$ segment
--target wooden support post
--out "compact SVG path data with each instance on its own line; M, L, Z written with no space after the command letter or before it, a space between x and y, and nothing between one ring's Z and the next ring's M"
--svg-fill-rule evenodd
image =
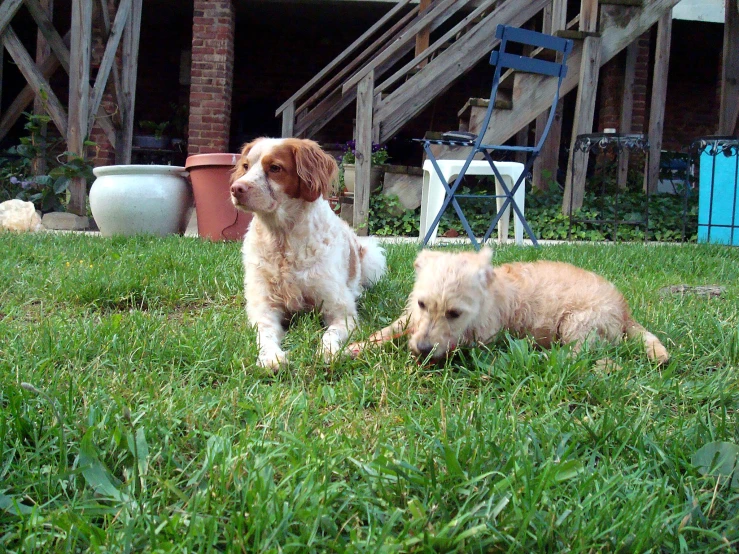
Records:
M33 162L33 167L35 175L43 175L47 172L46 155L47 124L43 123L39 130L39 136L41 144L39 144L39 154ZM36 63L41 69L46 59L51 55L51 49L43 33L40 29L37 33L36 52ZM39 0L39 6L44 12L50 21L53 13L53 0ZM33 111L35 115L40 115L44 113L44 104L41 98L35 97Z
M554 118L547 139L543 145L539 155L534 162L532 173L532 186L540 190L547 190L550 183L543 175L547 174L551 180L556 180L559 162L559 153L561 141L563 101L561 98L557 105ZM542 32L553 35L557 31L566 29L567 19L566 8L567 0L553 0L551 4L545 8ZM548 109L537 117L536 126L535 143L538 144L544 131L549 113ZM561 61L561 54L557 54L558 61Z
M636 69L636 65L639 49L638 42L635 41L626 48L626 55L624 85L621 107L620 126L618 130L620 133L627 134L631 132L631 128L633 115L633 91L635 83ZM620 189L626 189L629 163L629 152L626 148L619 156L619 162L617 178L617 184Z
M85 157L85 148L84 143L88 133L87 124L89 110L91 41L92 29L92 0L72 0L69 87L69 122L67 134L67 147L69 152L80 157ZM69 189L70 197L68 211L81 216L86 215L86 180L80 176L72 179Z
M665 102L666 98L672 23L672 9L658 20L657 36L655 50L655 58L652 83L652 94L650 103L649 130L648 134L650 146L649 151L649 165L645 174L645 180L644 187L645 191L649 188L650 193L656 192L658 186L661 148L664 123Z
M357 87L356 132L355 136L356 146L355 186L353 214L353 225L357 235L364 236L368 235L368 225L370 186L370 178L372 147L374 95L374 70L372 70L360 81Z
M142 12L142 0L133 0L130 14L127 19L123 37L122 56L121 95L123 102L120 107L122 126L116 145L116 164L130 164L134 126L134 112L136 88L141 16Z
M119 106L123 103L121 96L121 75L118 63L117 62L113 64L112 71L116 101ZM111 26L110 15L108 7L108 0L100 0L102 16L106 33L110 36L111 30ZM111 143L115 148L115 143L111 139ZM129 8L129 18L130 16L130 6Z
M416 57L428 48L430 43L430 31L429 27L426 27L417 34L415 38L415 50L414 57ZM419 0L419 16L423 14L424 11L428 9L432 1L433 0ZM421 68L425 66L427 62L426 59L418 64L418 67Z
M88 128L91 129L94 123L96 115L100 106L110 73L115 63L115 58L125 25L130 16L132 0L121 0L116 15L113 25L110 29L104 53L98 71L90 102L90 106L88 122ZM103 11L107 11L107 6L103 6Z
M596 96L601 56L601 37L588 36L584 40L578 87L572 136L563 203L563 214L570 214L570 209L575 210L582 207L588 156L587 153L575 152L574 146L578 135L592 132Z
M293 101L288 104L285 108L282 113L282 138L288 138L294 136L295 110L295 102Z
M725 0L725 14L723 54L719 124L719 135L739 135L739 0Z
M22 4L23 4L24 0L3 0L0 4L0 34L1 36L10 22L15 15Z

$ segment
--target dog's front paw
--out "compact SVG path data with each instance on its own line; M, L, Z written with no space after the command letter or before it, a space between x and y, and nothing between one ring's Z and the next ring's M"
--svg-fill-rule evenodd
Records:
M257 360L257 365L263 368L272 370L276 372L282 367L288 365L287 357L285 351L278 350L272 351L260 352L259 356Z

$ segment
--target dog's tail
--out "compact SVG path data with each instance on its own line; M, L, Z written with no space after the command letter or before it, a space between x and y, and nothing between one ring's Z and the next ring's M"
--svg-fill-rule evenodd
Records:
M626 323L625 330L627 337L634 339L638 339L642 341L645 347L648 358L653 361L657 361L660 365L666 363L669 359L669 355L665 347L656 336L648 331L641 325L632 319L629 319Z
M385 252L375 237L358 237L359 247L359 253L361 268L361 285L366 288L370 287L380 279L386 273L386 265Z

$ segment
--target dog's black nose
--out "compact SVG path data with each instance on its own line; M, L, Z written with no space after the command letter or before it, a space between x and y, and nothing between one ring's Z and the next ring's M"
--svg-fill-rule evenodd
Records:
M419 353L422 357L426 357L430 355L434 349L434 347L431 343L425 342L419 342L416 347Z

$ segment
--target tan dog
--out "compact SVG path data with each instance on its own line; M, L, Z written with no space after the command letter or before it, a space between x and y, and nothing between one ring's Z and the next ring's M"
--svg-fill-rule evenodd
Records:
M438 361L459 345L484 344L490 342L500 331L506 330L516 337L532 336L539 345L547 347L554 343L573 344L576 352L586 343L599 339L615 343L625 336L642 340L649 358L663 364L670 357L659 339L632 319L627 303L615 286L596 274L565 263L545 261L506 264L496 267L491 266L491 250L484 249L478 253L445 253L423 250L415 260L416 282L403 315L389 326L375 333L365 342L352 344L347 348L355 355L370 345L384 342L405 333L410 334L409 347L418 356Z

